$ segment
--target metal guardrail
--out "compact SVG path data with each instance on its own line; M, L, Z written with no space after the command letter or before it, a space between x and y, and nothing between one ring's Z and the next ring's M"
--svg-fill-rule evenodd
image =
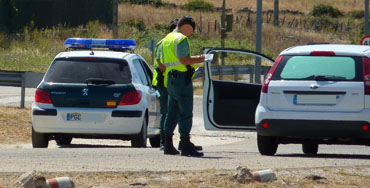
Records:
M20 107L23 108L25 107L25 88L36 88L42 79L45 73L30 72L16 71L8 71L0 70L0 86L8 86L21 87L21 100ZM234 75L234 81L238 81L240 75L249 74L250 78L250 82L253 82L254 78L254 66L212 66L212 76L227 75ZM204 67L200 67L200 68L196 70L194 78L195 79L203 77L204 73ZM270 68L271 67L263 66L261 68L261 75L266 75Z
M23 108L24 108L25 98L25 76L25 72L13 71L0 71L0 85L3 86L10 86L21 87L21 102L20 107Z
M254 66L242 66L238 65L240 66L211 66L212 76L221 75L234 75L234 81L238 81L239 75L245 74L249 74L251 83L254 79ZM195 74L194 79L203 77L204 73L204 67L200 67L200 68L196 70ZM264 79L268 72L270 68L271 67L265 66L261 66L261 75L264 75Z
M42 79L44 75L44 73L31 72L17 71L8 71L0 70L0 86L8 86L21 87L21 98L20 107L23 108L25 107L25 89L28 88L36 88Z

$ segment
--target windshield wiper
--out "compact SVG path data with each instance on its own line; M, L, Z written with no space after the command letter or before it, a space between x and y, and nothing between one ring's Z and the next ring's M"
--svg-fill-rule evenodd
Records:
M107 79L97 78L88 78L85 80L86 84L98 84L96 85L102 84L106 84L110 85L115 84L115 81Z
M304 78L307 79L311 79L320 81L333 80L346 80L346 77L341 76L327 75L311 75L311 76Z

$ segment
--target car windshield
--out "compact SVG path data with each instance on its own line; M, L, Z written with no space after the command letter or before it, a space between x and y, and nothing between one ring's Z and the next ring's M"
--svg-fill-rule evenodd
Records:
M46 82L63 83L90 83L89 80L102 80L106 83L110 83L121 84L126 84L131 82L131 76L130 71L128 65L126 61L122 61L103 59L94 60L72 59L61 59L54 61L46 74L45 79Z
M280 78L289 80L290 79L294 80L298 79L307 80L351 80L355 79L356 75L356 68L355 59L351 57L335 56L293 56L286 61L285 65L281 71Z

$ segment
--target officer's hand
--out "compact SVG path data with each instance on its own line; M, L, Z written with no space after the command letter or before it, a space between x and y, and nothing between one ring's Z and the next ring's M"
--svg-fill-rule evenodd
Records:
M203 56L205 57L205 61L206 63L210 63L214 60L213 59L214 54L203 54Z

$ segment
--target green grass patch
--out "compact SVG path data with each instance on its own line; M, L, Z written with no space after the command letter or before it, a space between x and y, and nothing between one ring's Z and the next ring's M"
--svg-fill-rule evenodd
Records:
M56 55L61 52L65 51L64 44L65 39L70 37L91 38L111 38L113 35L106 25L102 24L97 21L87 23L85 26L80 26L72 28L61 25L52 28L38 29L34 27L33 22L23 29L23 33L11 34L0 33L0 69L5 70L44 72L45 72ZM134 39L137 44L137 48L133 51L143 56L151 64L151 53L146 47L149 40L154 40L158 41L165 37L168 31L164 28L159 26L151 28L147 28L142 20L130 20L119 25L119 29L118 38L127 38ZM189 37L193 55L203 54L203 47L220 47L220 39L215 37L211 38L199 34L195 34ZM230 36L225 42L227 48L232 48L254 50L254 46L247 39L241 40ZM275 54L264 49L262 52L273 58ZM243 61L250 60L242 57L233 56L235 60Z

